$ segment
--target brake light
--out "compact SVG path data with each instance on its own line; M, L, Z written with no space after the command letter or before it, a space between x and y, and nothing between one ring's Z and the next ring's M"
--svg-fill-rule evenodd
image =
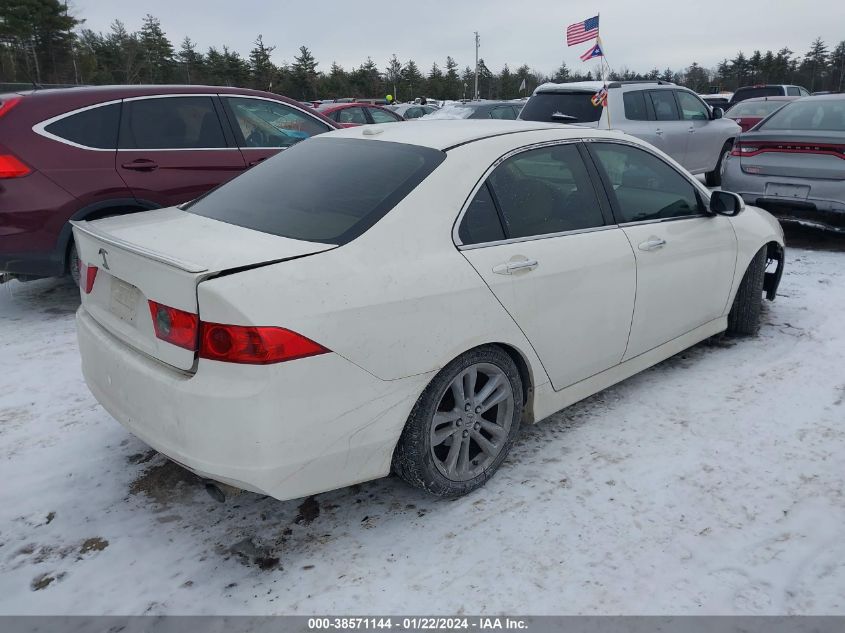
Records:
M20 103L23 97L16 97L0 102L0 118L6 114L15 106Z
M0 154L0 179L15 178L27 175L31 172L31 169L21 161L13 155L9 154Z
M92 292L99 268L95 266L87 266L80 260L78 265L79 277L79 285L86 295Z
M197 349L197 338L199 327L198 315L174 308L149 300L149 306L156 337L171 344L193 351Z
M737 142L730 155L737 156L754 156L763 153L797 153L827 155L839 158L845 159L845 145L822 143L805 143L770 141L762 141L754 143Z
M202 322L200 326L200 343L199 356L206 359L227 362L246 364L273 364L317 355L329 352L326 348L311 340L287 329L276 327L259 327L230 325Z

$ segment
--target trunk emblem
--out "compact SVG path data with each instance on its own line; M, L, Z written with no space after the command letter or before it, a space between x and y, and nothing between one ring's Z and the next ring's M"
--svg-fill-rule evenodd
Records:
M107 251L103 248L99 248L98 254L101 256L102 260L102 267L107 270L110 270L107 260Z

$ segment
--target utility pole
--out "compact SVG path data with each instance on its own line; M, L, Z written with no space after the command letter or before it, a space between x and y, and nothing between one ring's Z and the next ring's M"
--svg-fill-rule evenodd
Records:
M479 98L478 86L479 74L479 62L478 51L479 53L480 39L477 30L474 34L475 38L475 76L474 95L474 99L478 100Z

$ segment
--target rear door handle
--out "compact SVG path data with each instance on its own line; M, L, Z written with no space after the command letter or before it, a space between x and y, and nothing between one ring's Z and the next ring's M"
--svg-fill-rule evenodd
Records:
M158 164L154 161L147 159L138 159L133 161L121 164L121 166L125 169L137 171L152 171L158 168Z
M693 126L691 126L688 131L692 134L693 133L695 133L695 127Z
M493 267L492 272L498 274L509 275L516 271L523 270L531 271L539 266L538 260L529 259L525 260L510 261L500 264Z
M656 130L655 128L655 134L659 136L662 136L663 132L661 128L657 128Z
M265 160L266 160L267 157L263 157L256 159L249 162L248 166L251 167L256 165L260 163Z
M638 248L643 251L650 251L658 249L662 247L667 243L666 240L659 238L654 238L638 244Z

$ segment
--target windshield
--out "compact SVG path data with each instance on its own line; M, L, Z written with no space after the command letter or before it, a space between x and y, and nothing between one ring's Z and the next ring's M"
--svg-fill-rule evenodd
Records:
M757 117L762 118L783 107L788 102L782 101L745 101L736 105L729 110L729 116L734 117Z
M810 98L809 99L793 102L788 104L774 114L757 129L776 130L807 130L845 132L845 99L837 100L821 100Z
M445 159L445 153L435 149L406 144L358 139L337 138L333 139L317 139L295 145L182 208L195 214L263 232L294 239L333 244L344 244L356 238L373 225L404 198Z
M741 88L737 90L732 99L735 103L751 98L759 97L784 95L783 89L778 86L761 86L759 87Z
M527 102L518 117L523 120L547 122L575 123L584 122L595 122L600 119L603 108L592 104L591 100L593 93L585 92L555 93L539 93L532 96Z

